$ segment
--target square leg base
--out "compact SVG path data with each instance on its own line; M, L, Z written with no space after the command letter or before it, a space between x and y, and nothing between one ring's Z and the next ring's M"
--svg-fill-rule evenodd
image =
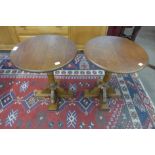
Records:
M36 90L34 91L35 95L35 96L40 97L49 97L51 93L51 89L49 88L47 88L43 90Z
M99 109L105 111L109 111L110 109L107 103L102 103L104 102L100 103Z
M54 111L58 110L58 104L57 103L53 103L48 105L48 110L50 111Z

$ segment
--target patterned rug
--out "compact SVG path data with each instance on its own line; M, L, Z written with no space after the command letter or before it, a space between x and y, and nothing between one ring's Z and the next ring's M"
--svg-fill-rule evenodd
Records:
M60 70L55 71L55 78L60 81L60 84L63 88L72 90L76 94L74 98L67 99L63 98L59 99L60 106L58 111L48 111L47 107L50 102L48 97L40 99L34 96L34 90L47 88L47 75L42 73L43 74L30 73L19 70L12 64L7 55L0 56L0 128L58 128L56 129L65 128L101 128L105 128L109 129L114 128L154 128L155 124L155 109L141 82L137 76L137 74L113 74L109 84L121 92L121 98L113 99L109 98L108 102L110 109L109 111L99 111L99 98L84 98L83 93L85 89L91 89L95 86L98 79L104 77L104 71L87 60L83 54L78 54L72 62Z

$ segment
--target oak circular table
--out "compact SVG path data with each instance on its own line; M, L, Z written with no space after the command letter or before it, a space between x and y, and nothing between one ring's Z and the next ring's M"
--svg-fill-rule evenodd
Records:
M106 85L110 79L111 75L111 73L133 73L141 70L146 66L148 65L148 56L144 49L134 42L126 38L119 37L113 36L100 36L90 40L85 46L85 50L84 52L87 58L96 65L101 68L105 70L105 75L103 79L101 89L102 87L102 100L101 109L106 109L108 108L106 104L107 100L106 101L107 95L113 94L116 92L110 88L105 89Z
M12 50L10 54L10 56L11 60L16 67L25 71L41 73L47 73L49 85L49 88L35 92L36 96L40 96L45 97L50 96L51 100L51 103L48 108L50 110L56 110L58 107L58 103L56 103L56 95L59 95L58 94L63 96L68 95L63 89L63 88L58 87L54 79L54 75L53 71L58 69L66 65L71 61L73 60L77 53L77 50L74 43L70 40L62 36L58 35L42 35L34 37L33 37L22 42L18 44Z

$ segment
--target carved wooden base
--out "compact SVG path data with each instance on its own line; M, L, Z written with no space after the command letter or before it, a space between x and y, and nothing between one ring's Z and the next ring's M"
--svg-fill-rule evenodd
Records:
M63 98L72 98L73 96L73 92L72 91L66 90L62 88L58 87L59 88L55 88L57 89L55 90L58 97Z
M49 88L47 88L43 90L39 90L35 91L35 95L38 97L50 97L51 103L48 107L48 110L57 110L59 106L57 102L57 99L58 97L63 98L72 98L74 95L72 91L66 90L62 88L59 87L54 80L54 77L53 72L52 74L48 74L48 76ZM109 72L106 72L104 77L102 81L99 81L98 86L97 86L93 89L89 90L85 90L84 95L84 97L96 97L100 96L100 109L103 110L109 110L109 108L107 102L107 98L110 97L120 97L120 94L116 92L113 88L109 87L107 84L110 79L111 75Z
M116 90L111 87L110 87L108 88L107 89L107 97L110 98L117 98L121 96L120 92Z
M101 91L102 90L98 87L96 87L90 90L85 90L84 93L84 97L87 97L85 98L90 97L98 97L100 95Z
M51 89L49 88L47 88L43 90L36 90L34 91L35 95L35 96L40 97L49 97L51 94Z
M56 111L58 108L58 103L53 103L48 105L48 110L52 111Z
M110 109L106 102L104 102L106 103L102 102L99 107L101 111L102 110L105 111L109 111Z
M105 111L109 110L108 104L107 103L107 96L109 96L108 97L112 94L107 94L107 95L106 97L105 95L105 91L104 93L103 90L97 86L98 87L93 88L95 89L89 90L85 90L84 95L84 97L100 97L100 110L105 110Z
M49 74L48 73L48 78L49 88L47 88L43 90L36 90L35 92L35 96L38 97L50 97L51 103L48 107L48 110L57 110L59 106L57 102L57 99L58 97L69 98L73 97L73 92L64 90L64 89L59 87L56 82L55 82L53 73Z
M100 109L103 110L109 110L109 108L107 102L107 98L120 97L120 93L114 90L112 87L108 86L108 83L111 77L111 73L107 72L105 72L105 75L102 81L99 81L97 86L94 88L90 90L85 90L84 95L84 97L96 97L100 96Z

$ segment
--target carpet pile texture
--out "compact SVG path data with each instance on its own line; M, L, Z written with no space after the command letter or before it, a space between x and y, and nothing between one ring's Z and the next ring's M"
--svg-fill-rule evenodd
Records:
M104 71L88 61L83 54L78 54L72 62L60 70L55 71L55 79L59 81L61 86L66 89L69 89L74 92L75 96L74 98L67 99L63 98L59 99L60 106L58 111L48 111L47 107L50 102L49 98L37 98L34 94L34 90L40 90L47 87L47 74L41 73L42 74L25 72L18 69L12 64L8 56L0 56L0 128L43 128L70 129L78 128L85 129L94 128L98 129L127 128L155 128L155 109L152 102L137 75L138 74L113 74L109 84L113 87L121 92L121 97L116 99L109 98L108 102L110 109L109 111L99 111L99 98L84 98L83 94L85 89L91 89L96 86L97 80L104 77Z

